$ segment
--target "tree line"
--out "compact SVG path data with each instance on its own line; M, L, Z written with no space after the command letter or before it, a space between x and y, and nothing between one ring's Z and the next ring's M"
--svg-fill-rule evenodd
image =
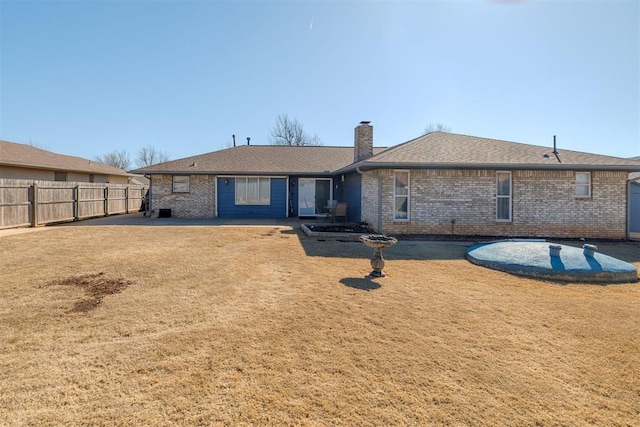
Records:
M323 145L323 142L317 134L310 134L304 130L303 124L295 118L291 118L285 114L279 114L270 133L269 141L271 145L292 146L314 146ZM115 150L109 153L95 156L94 160L98 162L126 170L129 170L134 163L137 168L142 168L170 160L170 155L157 149L153 145L148 145L139 149L133 160L130 153L125 150ZM448 132L452 131L449 127L441 123L431 123L423 129L423 135L436 131Z
M94 160L101 163L125 170L129 170L133 164L138 168L145 167L164 162L170 160L170 155L167 153L159 150L150 144L139 149L136 153L133 159L130 153L125 150L117 150L104 154L95 156Z

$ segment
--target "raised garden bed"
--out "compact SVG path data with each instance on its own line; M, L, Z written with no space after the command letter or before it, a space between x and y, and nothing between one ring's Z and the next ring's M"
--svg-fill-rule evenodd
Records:
M361 235L374 233L375 231L363 224L345 223L329 223L325 224L321 223L311 223L305 224L301 224L301 228L305 234L311 237L359 241Z

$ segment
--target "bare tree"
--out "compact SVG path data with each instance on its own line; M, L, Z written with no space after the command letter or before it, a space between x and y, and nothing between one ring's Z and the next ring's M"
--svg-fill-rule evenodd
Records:
M124 149L119 151L115 150L109 153L95 156L94 159L98 162L111 166L125 170L128 170L131 165L131 159L129 153Z
M451 128L443 124L438 122L439 123L431 123L426 126L423 132L423 135L438 131L441 132L451 132Z
M170 155L157 149L151 145L147 145L147 146L140 148L137 153L135 161L137 166L141 168L168 161L170 159Z
M302 123L295 119L291 119L286 115L278 115L275 125L271 131L270 141L272 145L285 145L294 146L317 145L322 145L323 143L317 134L311 135L304 131Z

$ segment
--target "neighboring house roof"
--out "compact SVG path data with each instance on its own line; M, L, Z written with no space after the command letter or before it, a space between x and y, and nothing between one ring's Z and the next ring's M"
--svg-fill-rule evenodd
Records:
M124 170L83 158L65 155L55 153L24 144L21 144L0 140L0 165L16 167L62 171L118 176L132 176Z
M358 168L362 170L381 168L423 168L524 169L563 169L640 171L640 162L635 160L573 151L558 148L556 156L553 148L499 140L441 132L433 132L388 149L381 153L349 166L344 171Z
M177 173L200 174L249 174L253 175L264 174L271 175L275 174L322 175L327 174L353 163L354 157L354 147L302 146L244 145L235 147L158 164L131 171L135 173L156 174L173 174ZM376 148L373 152L379 152L384 149Z
M134 185L149 186L151 181L147 178L141 175L134 175L129 181L130 184Z

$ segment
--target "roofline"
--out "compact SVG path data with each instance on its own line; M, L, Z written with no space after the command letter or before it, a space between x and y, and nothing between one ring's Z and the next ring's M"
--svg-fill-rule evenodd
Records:
M232 176L325 176L330 177L336 174L332 171L315 172L273 171L260 171L256 172L238 171L190 171L176 170L172 171L164 170L162 171L149 171L139 172L145 176L154 175L215 175L219 176L223 175Z
M113 176L125 176L127 177L139 175L140 174L128 173L130 172L119 173L102 171L98 171L86 169L82 169L65 167L56 167L48 165L32 163L14 162L3 160L0 163L1 167L2 166L18 167L28 169L41 169L54 171L78 172L92 174L97 174Z
M339 169L334 172L338 174L358 170L363 171L377 169L441 169L496 170L567 170L594 171L609 171L640 172L640 165L635 167L630 165L602 165L568 164L547 165L535 164L502 164L480 163L476 164L462 163L436 163L422 164L403 162L370 162L362 161Z
M201 171L171 170L145 171L137 172L137 174L152 175L233 175L256 176L290 175L301 176L331 176L354 171L358 169L362 171L378 169L455 169L478 170L555 170L604 171L640 172L640 165L636 167L629 165L602 165L568 164L547 165L533 164L496 164L486 163L480 164L458 163L437 163L421 164L402 162L368 162L364 161L352 164L332 171L312 172L280 171L213 171L209 170ZM131 171L136 174L136 170Z

